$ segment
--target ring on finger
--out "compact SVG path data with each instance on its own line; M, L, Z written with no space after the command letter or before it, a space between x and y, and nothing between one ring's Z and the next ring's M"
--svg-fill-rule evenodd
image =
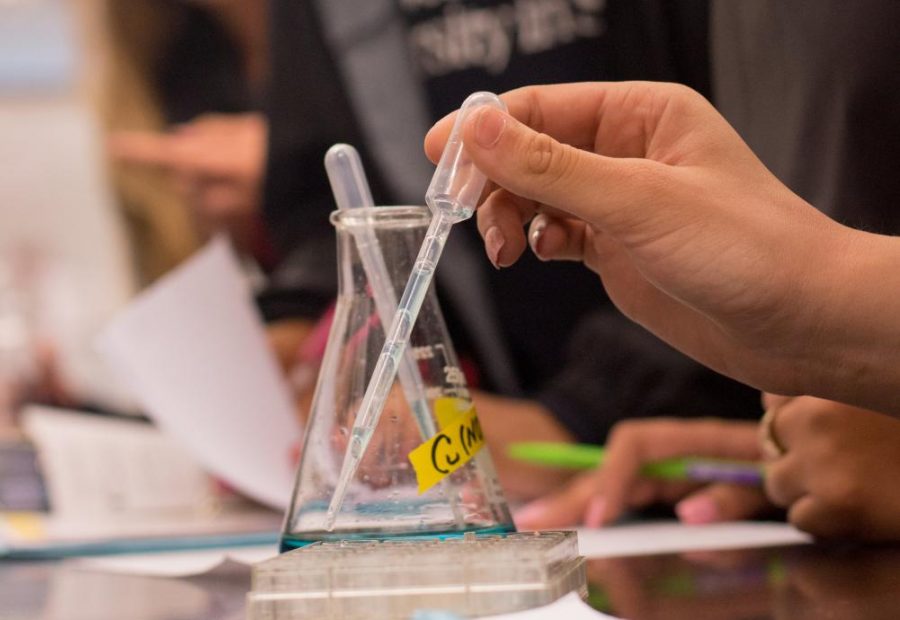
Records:
M777 438L774 431L774 425L775 417L780 407L774 406L766 410L760 421L759 430L759 439L762 455L765 460L775 460L782 457L787 451Z

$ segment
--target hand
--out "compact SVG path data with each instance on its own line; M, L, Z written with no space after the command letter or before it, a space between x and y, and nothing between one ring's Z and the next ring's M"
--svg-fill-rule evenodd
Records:
M584 524L592 528L615 521L627 510L662 502L676 505L676 513L683 522L694 524L750 518L767 509L769 505L760 489L723 483L701 486L695 483L644 478L640 476L640 469L645 464L664 459L687 456L749 460L759 459L756 423L750 422L735 422L715 420L687 420L656 418L618 422L610 433L603 467L581 474L560 491L530 504L514 515L517 525L523 529L540 529Z
M897 492L897 481L900 474L900 421L887 416L812 397L797 397L778 405L772 420L771 435L784 452L781 456L773 455L767 466L766 491L773 502L788 509L788 519L797 527L819 537L900 541L900 497Z
M900 289L900 277L889 261L900 247L889 238L853 231L835 223L788 190L760 162L715 109L697 93L679 85L643 83L592 83L533 87L504 94L509 116L489 107L475 112L462 132L467 153L496 185L477 212L489 258L500 267L513 263L527 246L522 226L532 219L529 236L533 249L544 259L580 260L600 275L612 300L629 317L704 364L748 384L784 394L813 393L899 412L900 364L884 364L897 356L896 336L882 326L895 324L899 311L889 296L871 292L872 282ZM433 161L439 157L453 121L453 117L441 120L426 137L426 150Z
M230 233L239 247L247 248L259 208L267 139L267 122L261 114L249 113L236 115L214 114L204 115L169 132L121 131L110 139L111 154L122 162L161 169L171 174L180 193L196 215L203 229L209 233L223 228Z

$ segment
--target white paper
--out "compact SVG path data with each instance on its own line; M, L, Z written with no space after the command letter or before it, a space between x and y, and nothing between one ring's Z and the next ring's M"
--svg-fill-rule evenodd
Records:
M179 440L202 465L243 493L270 506L284 510L290 497L294 474L289 451L300 438L300 430L289 391L271 351L247 283L226 240L218 238L182 266L138 297L102 334L101 347L114 367L121 372L150 417L164 430Z
M731 522L692 526L673 521L656 521L623 524L597 529L578 528L579 553L588 558L619 557L684 552L689 551L734 549L810 543L813 538L788 524L772 522Z
M279 552L273 545L234 548L185 552L172 552L81 558L74 564L81 569L114 573L158 577L181 578L201 575L230 564L247 567L251 565L274 557Z
M519 612L483 617L482 620L579 620L615 619L614 617L595 610L582 600L576 592L571 592L552 603L545 606Z
M37 448L49 501L55 517L60 519L73 518L89 521L99 518L113 519L141 515L201 512L218 502L216 482L171 438L149 424L45 407L29 406L23 411L24 429Z

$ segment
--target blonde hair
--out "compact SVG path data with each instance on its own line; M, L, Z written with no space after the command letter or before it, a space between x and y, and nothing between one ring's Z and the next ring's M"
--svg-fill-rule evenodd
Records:
M177 4L154 0L95 0L102 3L101 22L105 29L104 76L99 91L99 106L107 135L124 130L164 130L166 125L159 96L153 84L152 74L165 53L169 37L177 27L182 14ZM112 177L134 252L137 272L142 283L149 283L180 263L199 246L200 237L188 207L176 192L170 180L161 172L109 161Z

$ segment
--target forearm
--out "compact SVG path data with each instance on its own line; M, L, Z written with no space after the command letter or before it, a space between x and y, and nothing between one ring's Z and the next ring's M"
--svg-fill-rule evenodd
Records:
M897 238L863 232L845 228L841 239L832 245L831 259L822 271L819 295L823 301L820 306L821 318L814 326L807 346L809 361L807 393L895 415L900 415L900 242Z

